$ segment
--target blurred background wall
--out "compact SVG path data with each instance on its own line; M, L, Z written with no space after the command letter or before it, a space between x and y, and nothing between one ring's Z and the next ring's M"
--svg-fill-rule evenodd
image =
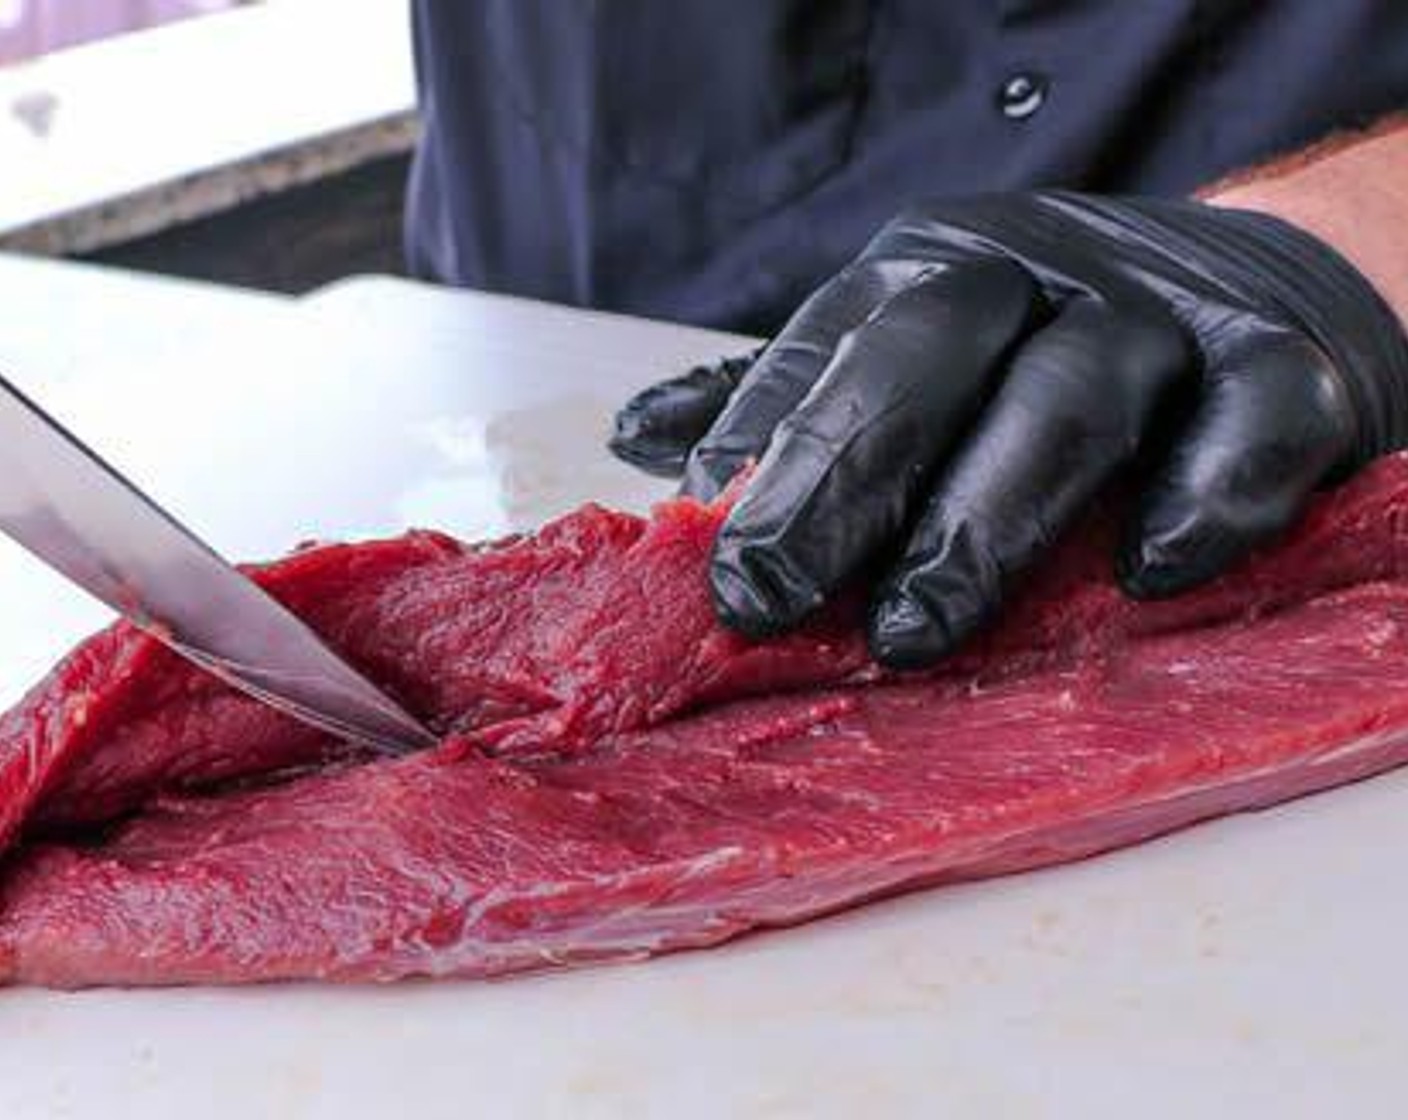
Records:
M349 275L402 273L401 220L409 164L417 131L408 0L0 0L0 251L76 257L132 268L284 292L307 292Z
M17 61L68 46L187 17L221 10L240 5L248 0L0 0L0 63Z

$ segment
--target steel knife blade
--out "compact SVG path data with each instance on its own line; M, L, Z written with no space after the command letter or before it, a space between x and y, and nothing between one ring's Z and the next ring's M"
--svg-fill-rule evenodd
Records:
M308 626L225 560L12 384L0 376L0 529L37 557L180 654L235 687L304 722L384 752L397 753L434 744L434 735L328 648Z

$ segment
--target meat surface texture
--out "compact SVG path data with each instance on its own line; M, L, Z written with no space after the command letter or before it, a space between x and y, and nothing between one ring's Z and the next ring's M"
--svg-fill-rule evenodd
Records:
M1320 502L1293 537L1208 588L1171 601L1133 604L1109 580L1108 530L1097 518L1011 605L1001 628L927 675L888 677L868 662L852 604L840 603L798 635L756 645L724 632L713 619L704 572L721 508L669 502L647 520L588 507L527 537L476 547L424 532L393 541L312 547L252 573L352 660L446 736L437 750L396 760L370 759L245 700L121 624L88 640L0 722L0 832L10 847L0 884L0 979L58 986L496 975L710 945L757 927L787 925L898 890L1061 862L1378 772L1408 760L1408 582L1404 578L1408 458L1387 458Z

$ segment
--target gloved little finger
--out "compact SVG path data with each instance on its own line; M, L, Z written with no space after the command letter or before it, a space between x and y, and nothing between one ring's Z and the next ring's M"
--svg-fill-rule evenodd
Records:
M1250 331L1210 365L1196 410L1140 501L1120 554L1118 569L1122 585L1135 597L1159 597L1178 593L1209 580L1290 525L1331 470L1348 461L1358 435L1352 403L1340 375L1323 350L1303 335L1281 328Z

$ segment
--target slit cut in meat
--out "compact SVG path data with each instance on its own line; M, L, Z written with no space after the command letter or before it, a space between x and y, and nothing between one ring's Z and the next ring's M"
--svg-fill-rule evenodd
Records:
M1134 604L1109 579L1109 531L1098 518L1072 539L1009 608L1002 626L938 669L920 676L886 676L867 661L854 603L840 603L799 634L757 645L722 631L710 610L704 571L722 508L669 502L647 520L587 507L530 536L475 548L429 532L377 543L313 547L251 572L347 656L446 735L438 749L398 760L370 760L228 691L122 624L89 639L0 722L0 833L11 849L0 884L0 979L58 986L496 975L710 945L757 927L786 925L899 890L1071 860L1190 824L1370 775L1408 760L1408 590L1403 568L1408 459L1392 457L1321 500L1292 537L1211 586L1171 601ZM243 790L227 783L295 767L286 780ZM55 837L103 823L91 842L64 844Z

